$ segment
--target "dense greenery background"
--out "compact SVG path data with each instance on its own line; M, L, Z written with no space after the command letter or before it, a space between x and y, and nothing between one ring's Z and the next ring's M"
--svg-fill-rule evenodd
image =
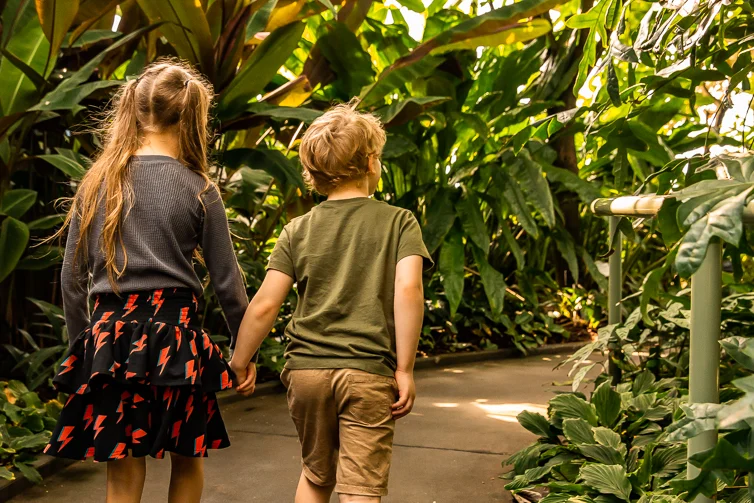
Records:
M687 278L699 265L710 239L725 240L726 294L746 296L750 289L749 245L739 217L753 190L751 87L754 28L752 4L747 0L681 0L664 3L634 0L427 1L317 0L0 0L0 308L0 375L10 379L0 397L0 477L12 477L11 464L33 477L28 463L45 440L59 405L46 385L67 343L58 283L61 244L37 246L62 222L58 198L72 195L97 148L96 119L117 86L160 56L177 56L195 64L215 86L213 177L223 190L239 259L251 296L259 286L267 257L283 224L317 204L303 186L296 152L303 128L333 103L360 97L360 108L380 115L388 131L379 199L415 211L437 266L424 277L428 301L420 350L427 353L514 346L522 351L547 342L596 334L605 317L605 262L611 248L605 220L592 216L587 206L594 198L629 193L672 194L656 220L620 221L625 240L623 252L626 325L603 327L591 348L612 349L627 384L617 391L603 383L597 406L577 394L556 404L548 426L536 417L531 429L549 440L517 460L514 490L523 498L547 476L555 476L551 492L596 501L644 497L650 474L632 475L652 453L633 445L635 433L660 432L683 414L688 295ZM208 284L204 327L220 340L226 333L222 314ZM574 443L547 450L570 417L563 409L581 413ZM281 368L282 340L272 337L265 342L261 361L270 373ZM751 317L751 305L737 300L728 304L731 320ZM640 345L655 356L637 364L629 355ZM683 467L678 462L656 477L658 487ZM608 447L624 457L596 448L583 455L580 444ZM663 446L666 459L685 456L678 448ZM577 391L589 366L574 368ZM280 334L292 307L287 304L275 332ZM643 421L627 434L621 425L638 417ZM604 477L618 484L605 489ZM723 171L730 180L713 180ZM682 487L672 494L692 494Z

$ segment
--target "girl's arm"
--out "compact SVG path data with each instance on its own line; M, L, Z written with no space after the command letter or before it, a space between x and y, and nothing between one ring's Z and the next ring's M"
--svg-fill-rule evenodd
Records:
M251 394L254 388L255 374L255 363L250 361L272 328L282 305L293 285L293 278L287 274L270 268L259 290L249 305L240 327L237 344L230 365L236 374L238 385L237 390L243 394Z
M86 265L86 250L82 250L82 254L75 260L76 249L80 238L79 223L79 217L74 214L71 219L68 232L61 274L61 287L64 312L69 341L69 346L71 346L80 333L86 329L89 323L88 296L88 271Z
M233 347L241 321L248 305L248 301L242 277L234 251L224 206L218 189L213 186L203 197L205 215L203 225L201 243L204 260L208 270L212 284L226 319L232 338L231 347Z

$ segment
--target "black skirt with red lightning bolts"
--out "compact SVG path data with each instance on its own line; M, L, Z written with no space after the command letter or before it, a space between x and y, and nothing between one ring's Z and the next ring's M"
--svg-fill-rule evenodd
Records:
M167 451L191 457L205 457L208 449L224 448L230 444L214 393L231 387L233 375L219 349L197 325L198 302L193 293L185 289L163 289L154 291L118 295L106 294L97 296L90 326L74 341L53 381L57 389L70 394L45 453L55 456L74 459L94 458L97 462L121 459L128 455L139 457L149 455L161 459Z

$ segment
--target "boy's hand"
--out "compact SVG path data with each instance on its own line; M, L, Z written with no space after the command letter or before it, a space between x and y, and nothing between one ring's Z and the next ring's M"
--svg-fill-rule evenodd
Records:
M236 391L245 396L250 396L254 391L257 372L256 371L256 364L254 361L250 361L246 366L242 366L232 360L231 360L230 365L236 376Z
M416 393L413 373L397 370L395 373L395 377L398 387L399 398L392 406L392 414L394 419L399 419L407 415L411 412L415 401Z

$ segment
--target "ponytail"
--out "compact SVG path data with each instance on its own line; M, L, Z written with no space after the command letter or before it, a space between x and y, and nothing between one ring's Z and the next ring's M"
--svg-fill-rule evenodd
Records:
M73 260L75 264L88 254L90 233L96 215L104 209L100 248L104 256L108 280L114 292L118 292L117 281L125 273L128 260L121 233L121 224L133 205L134 193L129 170L131 158L139 148L144 133L165 131L175 127L179 134L179 160L206 180L205 189L199 197L211 187L206 151L208 142L208 117L213 88L193 68L176 60L162 59L147 67L138 78L122 85L101 127L103 135L103 149L83 178L62 227L51 239L61 237L74 218L79 219L80 234ZM118 249L122 254L122 263L119 267Z

